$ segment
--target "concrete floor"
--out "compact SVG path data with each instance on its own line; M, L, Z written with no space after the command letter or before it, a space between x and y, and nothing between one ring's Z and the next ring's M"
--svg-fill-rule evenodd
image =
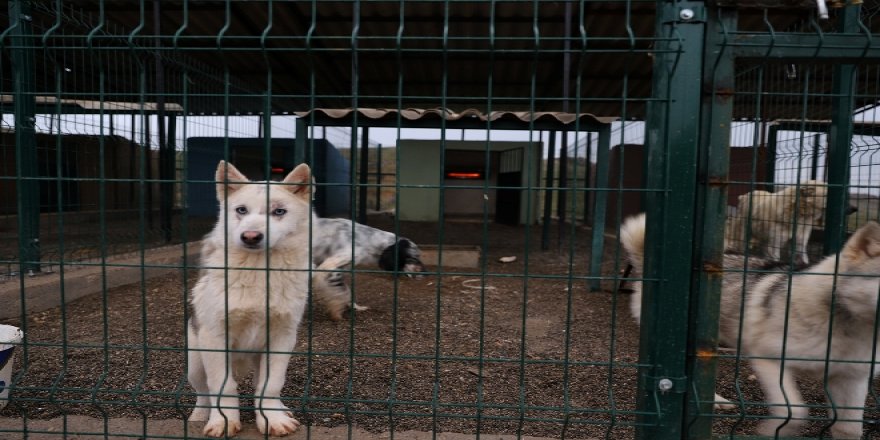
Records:
M47 420L28 420L26 425L22 419L12 418L0 418L0 439L12 439L25 438L25 426L28 440L73 440L174 438L201 438L201 422L186 423L181 420L147 420L146 427L142 418L115 418L106 420L80 416L70 416L65 419L59 418ZM475 438L474 434L446 433L437 433L435 438L432 432L409 431L393 433L371 433L354 427L349 431L347 425L333 428L319 427L303 427L288 438L294 440L310 438L315 439L337 440L350 439L383 440L392 438L402 440L462 440ZM267 438L258 432L254 425L245 423L243 431L233 438L243 440L254 440ZM512 440L518 437L514 434L509 435L480 435L481 440ZM518 438L525 440L551 440L538 437L523 436Z

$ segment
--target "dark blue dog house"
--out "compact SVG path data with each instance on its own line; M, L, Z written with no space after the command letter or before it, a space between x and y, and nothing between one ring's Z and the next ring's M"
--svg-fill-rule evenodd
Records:
M268 155L265 139L256 138L194 137L187 139L186 170L187 192L187 210L190 216L203 217L217 216L218 204L215 194L214 178L218 162L224 158L227 142L229 162L252 180L266 180L267 164L270 171L269 180L280 180L295 167L295 140L291 138L271 138ZM323 139L315 139L307 144L314 147L313 160L309 164L318 185L313 206L317 214L322 217L339 216L349 217L350 211L350 164L331 143Z

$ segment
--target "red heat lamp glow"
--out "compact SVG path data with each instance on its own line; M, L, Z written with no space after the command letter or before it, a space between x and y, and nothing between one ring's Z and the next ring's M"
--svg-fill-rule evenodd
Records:
M445 177L452 179L466 179L464 180L480 179L482 178L482 174L478 172L447 172Z
M271 173L274 174L282 174L286 171L285 170L284 168L276 167L272 167L271 169Z

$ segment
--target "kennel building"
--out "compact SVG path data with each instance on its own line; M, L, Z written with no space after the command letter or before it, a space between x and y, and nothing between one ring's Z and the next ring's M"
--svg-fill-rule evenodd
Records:
M429 266L421 278L399 277L370 268L344 269L353 300L370 308L333 322L316 307L307 308L287 373L282 401L303 424L294 437L402 438L407 431L521 438L739 438L758 435L770 423L799 428L793 435L824 439L845 423L858 423L865 438L876 437L877 385L870 373L863 376L867 395L842 402L828 392L835 376L797 377L804 403L795 398L789 371L778 374L789 400L769 403L752 367L762 359L739 346L718 346L721 277L765 273L752 267L724 266L724 237L735 195L800 187L809 179L825 190L824 209L809 228L821 241L820 257L836 255L853 232L877 219L878 134L874 109L880 100L880 2L872 1L461 1L52 1L10 0L0 19L0 237L0 323L22 329L0 418L0 436L186 438L203 436L201 424L186 421L196 401L187 379L187 300L200 271L198 239L211 227L212 218L193 215L192 184L211 185L196 174L219 159L247 160L270 173L279 154L286 167L311 159L328 143L313 127L345 127L349 142L331 142L351 160L348 178L318 185L346 191L349 217L418 242L452 246L477 241L481 256L477 271ZM647 212L644 274L630 274L617 235L628 213ZM367 165L380 128L393 130L394 182L369 180ZM832 359L827 353L804 359L785 351L772 362L875 368L875 359ZM253 401L261 393L245 380L239 390L244 435L257 436ZM462 144L463 132L511 130L525 133L508 148L486 141ZM372 187L393 190L397 196L391 213L370 214L365 194ZM643 281L640 324L630 317L628 286ZM438 139L408 143L408 129L439 129ZM777 261L770 271L796 280L790 261ZM612 151L612 145L641 145L642 157ZM246 154L227 147L234 138L253 138ZM734 408L714 410L715 392L733 401ZM188 140L223 139L203 145L212 163ZM829 275L842 282L852 275L837 265ZM448 215L470 217L468 222L444 222ZM846 207L855 200L860 210L848 217ZM864 347L877 347L875 332ZM410 112L436 116L409 119ZM783 288L786 299L801 293Z

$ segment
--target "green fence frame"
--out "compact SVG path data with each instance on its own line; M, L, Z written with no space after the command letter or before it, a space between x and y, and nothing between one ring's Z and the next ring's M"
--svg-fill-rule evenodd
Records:
M727 199L728 163L736 61L763 59L794 62L808 60L834 61L832 119L826 123L829 141L829 193L824 250L827 255L840 250L845 234L846 185L849 181L849 150L853 134L859 132L851 117L855 101L856 63L863 61L880 62L880 39L874 38L859 20L861 5L853 1L843 7L837 33L823 34L739 31L737 2L705 1L656 1L652 94L646 120L646 172L645 209L651 219L647 229L639 361L636 437L646 439L711 438L718 341L718 322L724 247L723 238ZM38 109L35 99L33 35L28 0L15 0L9 3L10 25L0 38L12 61L19 218L19 262L22 275L40 271L38 195L34 117ZM572 126L532 121L525 125L527 130L561 132L598 132L596 187L577 190L596 191L592 209L590 288L597 291L604 278L601 266L605 245L610 127L606 122ZM297 121L297 155L304 160L309 153L306 134L309 126L342 126L363 129L362 156L366 151L369 127L468 129L524 129L523 124L510 124L504 121L480 122L471 120L412 122L399 118L380 122L355 116L345 120L322 118L312 114ZM159 142L169 161L162 161L161 180L173 181L173 136ZM361 180L351 184L360 187L359 218L365 220L367 179L366 158L361 158ZM768 127L768 145L772 167L778 131L788 127L783 121ZM163 219L170 221L170 192L162 191ZM161 105L155 113L171 115L168 132L176 131L174 113ZM357 135L351 136L352 162L357 162ZM57 104L48 111L86 112ZM271 114L273 106L266 99L263 110ZM113 109L99 109L99 114L114 113ZM268 118L263 121L266 132L271 130Z

